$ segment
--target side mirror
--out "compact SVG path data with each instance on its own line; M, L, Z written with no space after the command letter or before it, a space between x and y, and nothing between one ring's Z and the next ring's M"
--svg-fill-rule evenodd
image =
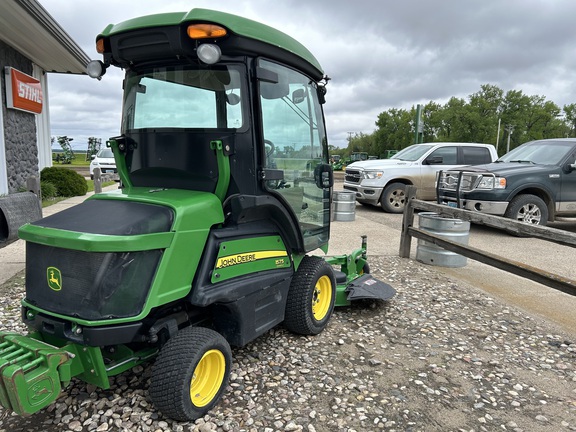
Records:
M323 189L333 187L334 183L333 169L330 164L320 163L315 167L314 172L315 183L318 188Z
M230 94L226 94L227 103L230 105L237 105L240 101L240 96L234 93L228 93Z
M318 99L321 105L325 104L326 100L325 96L327 92L326 88L324 85L320 85L317 87Z
M292 94L292 102L297 105L298 104L299 104L305 100L306 96L304 89L296 89Z
M564 165L563 170L565 173L569 173L574 171L575 169L576 171L576 163L571 163L573 164L568 163Z
M93 154L92 156L91 154L91 158L93 161L96 157L97 156Z

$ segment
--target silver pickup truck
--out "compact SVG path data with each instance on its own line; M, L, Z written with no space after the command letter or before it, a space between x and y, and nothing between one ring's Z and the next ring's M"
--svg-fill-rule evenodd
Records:
M412 145L397 153L389 159L370 160L352 163L346 167L344 189L355 192L357 202L364 204L380 205L384 211L391 213L400 213L404 211L405 195L405 189L407 185L413 185L417 187L417 198L424 200L436 200L435 180L438 171L451 169L469 165L489 164L498 158L495 147L489 144L469 143L435 142Z

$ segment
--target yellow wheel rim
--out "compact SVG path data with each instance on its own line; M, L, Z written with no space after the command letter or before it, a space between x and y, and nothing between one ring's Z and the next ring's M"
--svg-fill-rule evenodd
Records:
M332 300L332 284L330 278L325 275L320 277L316 283L312 299L312 312L315 320L320 321L325 318L329 311Z
M194 406L199 407L203 407L209 404L214 398L220 390L224 378L226 367L226 361L222 352L218 350L215 349L205 352L195 369L191 380L190 389L190 397Z

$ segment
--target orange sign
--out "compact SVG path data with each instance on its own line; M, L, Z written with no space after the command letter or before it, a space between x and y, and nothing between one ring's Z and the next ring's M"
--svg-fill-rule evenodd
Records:
M6 85L7 108L17 109L39 115L42 111L43 101L43 95L40 81L35 78L10 67L5 67Z

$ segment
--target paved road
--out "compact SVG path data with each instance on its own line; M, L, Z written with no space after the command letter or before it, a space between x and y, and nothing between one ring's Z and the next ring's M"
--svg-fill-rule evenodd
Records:
M443 272L515 305L533 314L550 320L563 329L572 333L576 332L576 296L572 296L469 259L466 266L459 268L440 268ZM557 274L564 277L576 280L576 249L540 240L528 238L518 238L489 227L472 225L469 238L469 244L474 247ZM348 252L355 238L368 233L368 251L370 255L398 255L402 219L402 215L384 213L380 208L356 204L355 222L333 222L330 255ZM576 219L566 219L551 226L576 233ZM416 259L417 239L412 239L411 258ZM336 178L335 190L341 190L341 182Z

